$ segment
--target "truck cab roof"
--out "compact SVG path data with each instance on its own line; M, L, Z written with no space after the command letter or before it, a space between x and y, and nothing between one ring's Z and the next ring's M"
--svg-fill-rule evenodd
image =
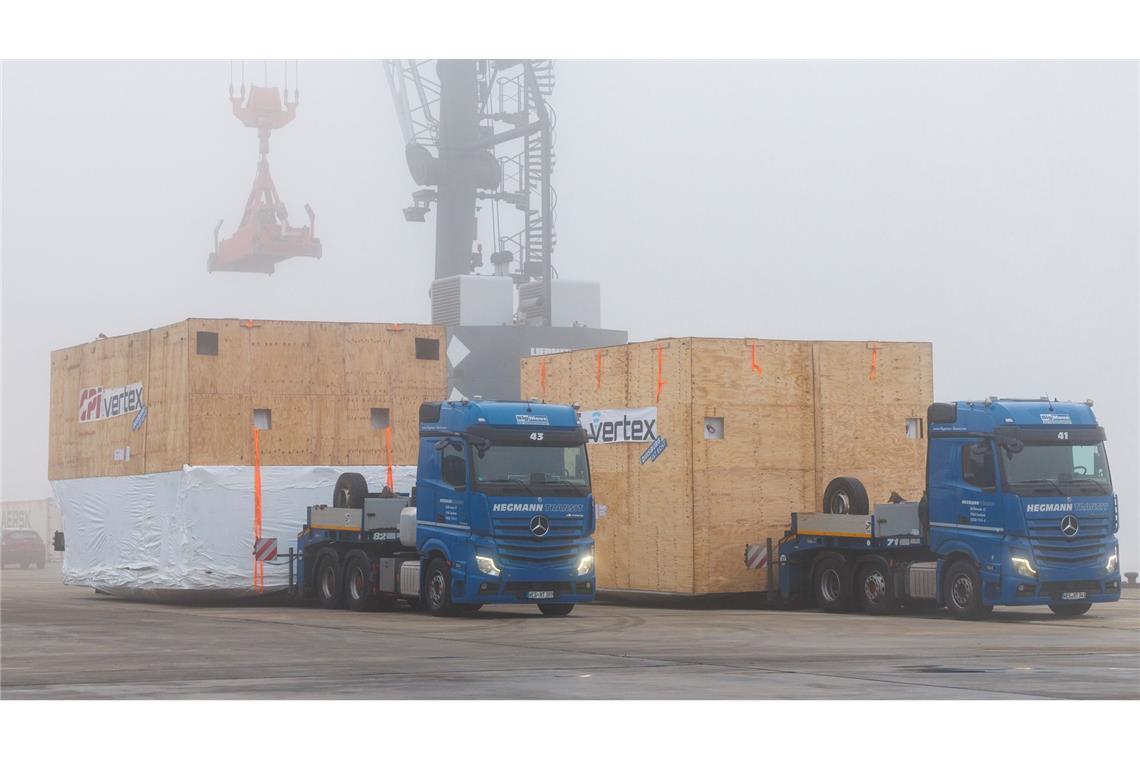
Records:
M484 426L509 428L560 429L578 429L579 425L576 411L572 406L520 401L500 401L463 400L459 401L427 402L420 406L420 420L421 434L457 433Z
M1051 401L1047 398L1031 399L1005 399L993 397L980 401L962 401L932 404L928 410L928 425L931 433L992 433L998 428L1039 428L1061 425L1081 427L1097 427L1097 422L1092 410L1092 402L1069 402Z

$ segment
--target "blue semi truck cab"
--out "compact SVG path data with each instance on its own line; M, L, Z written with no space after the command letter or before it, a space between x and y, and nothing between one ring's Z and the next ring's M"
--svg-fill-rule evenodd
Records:
M347 606L355 611L386 606L404 598L439 616L474 610L488 603L536 604L544 615L567 615L577 603L595 599L594 544L595 514L584 435L574 407L526 402L487 402L478 399L424 404L420 407L420 443L415 487L411 495L371 491L360 473L342 473L334 488L332 505L311 506L298 540L297 592L316 597L324 607Z
M871 613L887 612L912 599L926 599L945 605L955 617L976 619L987 615L995 605L1048 605L1058 616L1085 614L1093 604L1120 599L1117 532L1120 518L1104 443L1106 439L1089 403L1063 403L1045 399L993 399L932 404L928 410L926 491L921 501L877 505L869 511L865 489L853 478L835 478L825 493L822 513L794 513L791 528L778 543L775 566L780 597L813 601L828 612L858 608Z

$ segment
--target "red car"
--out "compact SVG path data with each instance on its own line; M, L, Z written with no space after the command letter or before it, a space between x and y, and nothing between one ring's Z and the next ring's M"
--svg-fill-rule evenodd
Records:
M46 560L46 546L39 534L32 530L12 529L4 529L2 533L2 544L0 544L0 564L4 565L17 564L22 568L26 568L34 564L38 568L44 568Z

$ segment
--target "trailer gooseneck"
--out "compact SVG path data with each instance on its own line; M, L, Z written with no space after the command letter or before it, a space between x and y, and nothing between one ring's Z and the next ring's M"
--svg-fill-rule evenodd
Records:
M1120 599L1117 534L1120 516L1111 481L1102 428L1098 426L1089 401L1083 404L993 398L980 402L935 403L929 407L926 494L921 502L879 504L869 516L866 493L856 479L839 478L827 489L823 513L793 513L790 529L777 544L773 567L780 599L812 601L827 612L859 608L868 613L887 613L908 600L928 600L945 605L956 618L983 618L997 605L1047 605L1059 616L1083 615L1093 604Z

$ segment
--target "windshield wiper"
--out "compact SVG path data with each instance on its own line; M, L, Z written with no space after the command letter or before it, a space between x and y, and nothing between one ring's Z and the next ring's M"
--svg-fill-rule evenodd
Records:
M1059 495L1065 495L1065 493L1058 483L1057 481L1047 478L1038 478L1019 481L1010 484L1013 486L1028 485L1039 483L1044 483L1050 485Z
M511 478L507 478L505 479L490 479L477 481L480 486L495 485L509 485L520 486L532 495L537 495L524 481Z
M1075 478L1066 482L1070 483L1089 484L1096 486L1101 494L1110 493L1103 483L1095 479L1085 477L1087 478Z
M586 492L584 487L571 481L560 479L547 479L543 484L571 486L574 490L577 495L584 495Z
M507 478L506 482L513 483L523 487L530 495L535 496L539 495L523 480L512 478Z

